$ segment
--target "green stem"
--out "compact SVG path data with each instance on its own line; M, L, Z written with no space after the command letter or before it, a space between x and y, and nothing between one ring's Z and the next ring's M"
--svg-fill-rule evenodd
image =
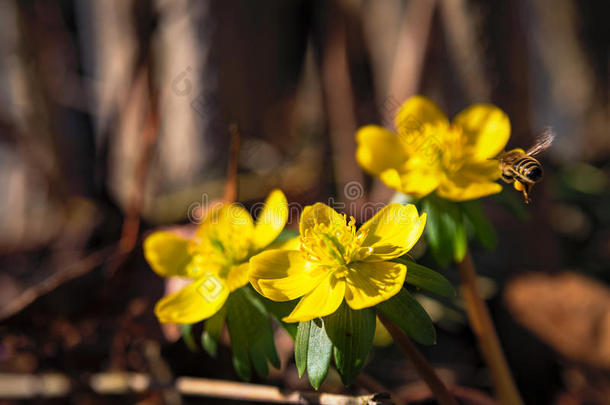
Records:
M439 377L433 368L419 351L413 342L394 324L387 318L382 313L378 312L377 316L391 335L394 341L403 352L407 356L414 366L419 375L429 387L440 405L458 405L456 400Z
M523 402L518 391L505 358L489 312L478 290L476 283L476 272L470 252L467 250L463 260L458 265L462 283L461 288L471 326L478 340L481 352L489 368L499 402L503 405L521 405Z

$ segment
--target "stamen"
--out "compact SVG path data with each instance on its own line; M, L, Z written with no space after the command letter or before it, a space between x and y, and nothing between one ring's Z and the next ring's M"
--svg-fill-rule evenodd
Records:
M356 227L356 219L352 216L348 218L345 214L341 214L341 220L333 223L319 223L316 217L314 218L312 227L308 228L300 237L301 245L301 249L305 254L309 260L314 261L319 263L328 262L343 266L353 260L357 254L363 241L366 237L366 231L361 234L357 234Z

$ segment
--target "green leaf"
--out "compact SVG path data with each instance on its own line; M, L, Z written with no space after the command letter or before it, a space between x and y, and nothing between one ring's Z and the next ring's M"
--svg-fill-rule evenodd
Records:
M398 294L388 300L377 305L376 308L414 340L422 344L430 345L436 343L436 334L432 321L424 309L419 303L408 291L403 288Z
M248 306L244 302L244 298L239 289L230 294L225 305L227 308L227 325L231 342L233 366L240 378L247 381L250 380L252 372L248 354L248 336L245 323L247 321L244 316L244 311L246 311Z
M265 308L248 287L246 286L231 293L227 301L227 324L231 340L234 366L239 376L245 380L249 380L251 376L251 367L252 365L259 376L266 376L268 372L267 362L271 362L274 366L279 368L280 364L273 340L273 330L268 313Z
M333 346L332 342L327 335L322 319L317 319L310 321L310 327L307 357L307 372L309 380L312 386L317 390L321 385L327 376L330 364Z
M443 267L447 267L451 261L452 255L452 250L453 238L447 226L447 220L448 216L435 204L435 200L429 197L422 200L422 210L427 213L427 221L425 231L427 237L427 241L434 259Z
M302 377L306 370L307 364L307 356L309 341L310 326L311 320L306 322L299 322L295 339L295 361L297 368L299 377Z
M460 204L463 214L472 226L476 237L483 246L488 249L492 249L496 247L497 239L496 234L492 224L488 220L478 200L472 200Z
M215 314L204 322L204 330L201 336L202 345L205 351L212 357L216 357L218 341L224 325L226 316L226 304Z
M422 200L422 210L427 213L427 222L425 230L428 242L433 256L438 263L443 267L447 267L452 260L461 261L465 255L467 244L467 237L462 214L459 208L455 203L438 198L434 196L429 196Z
M192 332L193 326L192 324L182 324L181 327L181 333L183 340L190 351L194 352L198 352L199 350Z
M257 329L262 333L259 339L251 339L251 356L255 353L264 353L266 358L275 368L279 369L281 365L275 346L273 328L270 319L270 315L261 300L262 296L258 295L250 286L246 286L246 288L242 288L244 294L254 309L258 311L260 322ZM265 376L268 374L268 369L267 371L258 375Z
M257 294L259 300L264 305L266 309L286 331L290 334L293 339L295 339L297 334L297 323L287 323L282 320L284 317L290 314L298 303L299 299L283 302L276 302L259 295L254 290L254 294Z
M281 242L286 241L295 237L299 236L299 234L298 230L296 230L288 228L284 228L277 237L274 241L275 242Z
M347 386L352 384L364 365L366 359L371 347L375 330L376 318L374 310L370 308L359 310L353 310L344 302L335 313L323 318L326 331L334 347L333 352L336 366L343 382Z
M406 255L395 259L393 261L407 265L406 283L410 284L427 291L446 297L452 297L456 296L456 291L450 282L443 276L439 273L435 271L417 263L410 259Z

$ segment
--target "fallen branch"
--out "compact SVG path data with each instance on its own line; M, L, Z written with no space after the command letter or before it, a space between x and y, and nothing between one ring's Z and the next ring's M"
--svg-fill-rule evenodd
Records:
M386 393L355 396L314 392L306 392L285 390L272 386L190 377L178 377L173 385L176 391L183 395L230 399L268 403L302 404L313 405L357 405L390 404L390 397ZM63 397L68 396L77 385L67 377L61 374L26 375L22 374L0 374L0 399L15 399ZM141 373L116 372L94 374L89 377L87 382L93 391L101 395L115 395L139 393L162 387L156 386L149 375Z

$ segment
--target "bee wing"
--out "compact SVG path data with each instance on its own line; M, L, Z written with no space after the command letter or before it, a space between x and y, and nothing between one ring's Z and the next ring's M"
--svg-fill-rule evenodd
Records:
M537 138L535 144L524 153L529 156L534 156L540 153L549 147L552 143L555 137L555 134L551 127L546 127L542 132Z

